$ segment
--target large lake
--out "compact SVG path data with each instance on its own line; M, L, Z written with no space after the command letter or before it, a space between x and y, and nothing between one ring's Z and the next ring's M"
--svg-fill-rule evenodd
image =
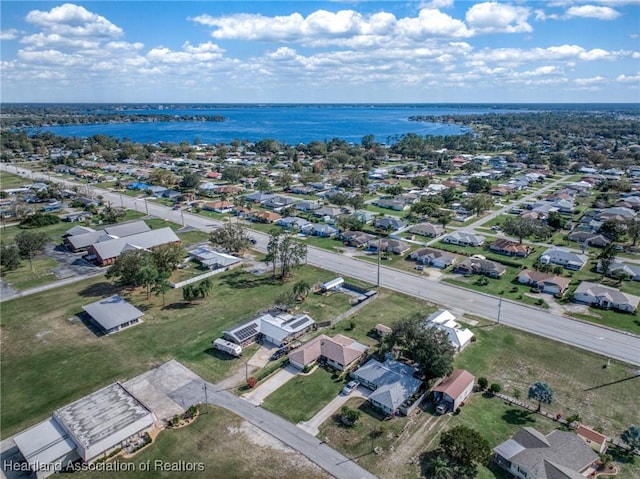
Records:
M226 117L224 122L188 121L61 126L45 127L41 129L63 136L87 137L99 134L145 143L196 141L209 144L228 143L236 139L252 141L268 138L292 145L339 138L358 144L364 135L374 135L376 142L392 143L401 135L411 133L422 135L457 135L470 131L465 127L443 123L430 123L409 121L409 117L422 115L439 117L451 115L521 112L525 111L536 112L553 110L574 111L621 112L625 114L639 115L638 104L418 104L351 104L268 104L168 105L153 104L149 105L126 105L121 112L135 114L206 115ZM100 113L93 104L90 113ZM103 113L114 113L113 109L104 108Z
M292 145L318 140L322 141L340 138L350 142L359 143L363 136L372 134L378 142L391 143L398 136L408 133L415 133L419 135L457 135L470 131L455 125L409 121L409 117L415 115L452 115L510 111L506 109L496 109L489 106L444 106L376 105L230 105L193 109L152 107L147 109L122 110L123 113L187 115L221 115L227 119L223 122L200 122L194 121L54 126L38 128L62 136L86 137L101 134L143 143L198 141L211 144L228 143L236 139L252 141L268 138Z

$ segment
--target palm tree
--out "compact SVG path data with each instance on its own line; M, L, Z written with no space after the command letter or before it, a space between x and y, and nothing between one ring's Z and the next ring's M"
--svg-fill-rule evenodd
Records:
M447 458L439 454L431 458L427 467L429 474L428 478L435 479L453 479L453 470L448 461Z
M293 293L295 297L299 300L304 301L310 290L310 285L306 281L302 280L295 283L293 287Z

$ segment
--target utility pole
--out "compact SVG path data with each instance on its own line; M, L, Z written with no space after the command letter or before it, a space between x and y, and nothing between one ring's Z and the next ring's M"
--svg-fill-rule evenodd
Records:
M149 215L148 204L146 198L144 198L144 202L146 211L146 214Z
M377 284L378 294L380 291L380 278L381 258L380 252L381 248L381 237L379 237L377 251Z
M208 414L209 411L208 406L207 390L207 386L205 382L202 386L202 388L204 391L205 399L205 403L206 413Z
M499 300L498 309L497 324L500 324L501 311L502 305L502 296L500 296Z

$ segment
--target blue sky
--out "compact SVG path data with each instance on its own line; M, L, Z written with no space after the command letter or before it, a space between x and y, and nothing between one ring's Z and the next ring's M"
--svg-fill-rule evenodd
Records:
M38 2L0 1L1 95L2 102L324 102L640 102L640 0L461 1L457 0L395 1L176 1Z

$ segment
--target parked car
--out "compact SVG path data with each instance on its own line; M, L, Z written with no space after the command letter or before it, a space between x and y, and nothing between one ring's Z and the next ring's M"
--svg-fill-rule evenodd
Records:
M424 266L422 265L419 265L415 266L415 269L419 271L423 271L424 270Z
M436 413L440 414L444 414L448 411L449 407L449 405L445 402L441 401L436 407Z
M359 382L353 380L343 387L342 392L345 396L349 394L359 386Z
M276 360L285 355L289 351L289 347L285 346L277 350L271 355L270 360Z

